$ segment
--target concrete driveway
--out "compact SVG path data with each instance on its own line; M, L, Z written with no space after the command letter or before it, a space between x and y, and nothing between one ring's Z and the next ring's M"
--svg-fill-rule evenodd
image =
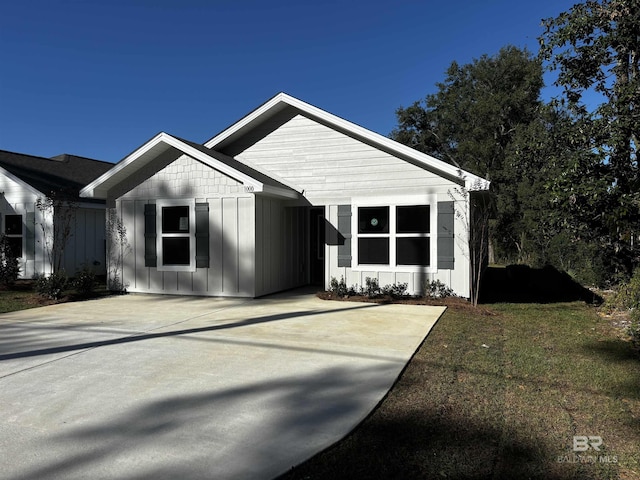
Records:
M0 476L4 479L271 479L345 436L366 417L386 393L444 310L439 307L367 304L321 301L312 295L295 292L256 300L146 295L129 295L77 303L71 303L0 315Z

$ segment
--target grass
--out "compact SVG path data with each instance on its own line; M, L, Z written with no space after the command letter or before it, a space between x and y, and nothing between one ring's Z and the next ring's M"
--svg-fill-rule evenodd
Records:
M429 479L433 478L476 479L640 479L640 356L623 332L611 319L598 315L597 310L581 302L536 304L495 304L474 309L464 302L451 301L448 309L429 335L389 394L372 414L345 439L282 476L280 480L309 479ZM13 289L0 291L0 313L56 303L38 296L28 282L18 283ZM574 435L602 437L601 451L573 452L572 444ZM73 301L81 299L70 291L59 301ZM93 297L110 294L101 284Z
M582 302L542 304L496 304L476 310L454 305L441 318L389 394L374 412L354 431L340 442L284 475L280 480L333 478L342 479L422 479L441 478L498 479L533 478L556 479L640 479L640 357L621 330ZM574 452L572 442L575 435L603 437L600 451Z
M34 290L34 280L18 280L13 286L0 289L0 313L4 313L38 307L59 303L84 300L91 298L96 298L113 294L106 289L104 282L98 283L93 293L85 296L79 294L70 289L66 290L59 300L54 300L48 299L38 294Z

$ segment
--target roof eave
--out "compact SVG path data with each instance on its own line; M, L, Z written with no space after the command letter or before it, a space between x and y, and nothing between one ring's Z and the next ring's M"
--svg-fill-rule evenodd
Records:
M42 197L47 196L32 186L28 183L16 176L4 168L0 166L0 173L27 190L37 197ZM4 195L4 192L1 193Z

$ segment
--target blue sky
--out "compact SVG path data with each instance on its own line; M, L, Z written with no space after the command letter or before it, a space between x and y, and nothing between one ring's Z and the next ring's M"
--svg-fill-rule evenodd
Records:
M7 1L0 2L0 149L48 157L66 153L117 162L161 130L197 142L205 141L281 91L386 136L396 125L395 110L433 93L452 60L465 64L486 53L492 55L508 44L537 51L537 38L542 32L541 19L558 15L577 2L573 0L503 0L341 1L147 0L35 0Z

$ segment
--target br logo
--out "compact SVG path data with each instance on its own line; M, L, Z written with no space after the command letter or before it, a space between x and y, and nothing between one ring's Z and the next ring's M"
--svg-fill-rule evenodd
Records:
M581 452L588 451L591 447L596 451L600 451L600 447L602 444L602 438L599 436L573 436L573 452Z

